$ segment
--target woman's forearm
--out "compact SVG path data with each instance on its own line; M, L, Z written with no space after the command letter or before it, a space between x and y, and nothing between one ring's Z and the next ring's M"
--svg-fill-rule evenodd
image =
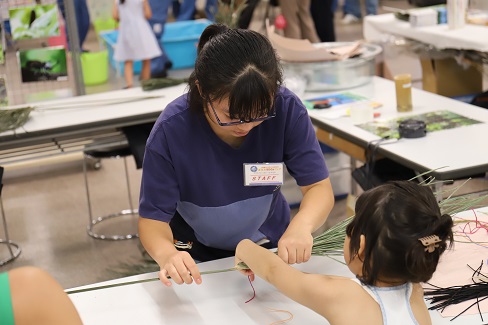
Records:
M290 226L305 227L311 234L324 224L334 205L334 196L329 177L324 180L307 187L302 187L303 198L301 202L299 210L291 222Z
M177 251L173 242L173 235L169 223L140 217L138 224L140 240L142 244L150 256L161 266L162 266L169 256L173 254Z

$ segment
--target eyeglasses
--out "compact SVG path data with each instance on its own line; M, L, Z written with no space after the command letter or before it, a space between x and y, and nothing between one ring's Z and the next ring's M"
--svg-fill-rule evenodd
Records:
M276 110L273 109L273 111L270 115L253 119L250 119L246 121L242 120L230 122L224 122L226 123L221 122L218 116L214 107L213 106L211 101L208 101L216 119L218 124L221 126L226 126L239 125L244 123L248 123L264 121L275 117L276 115Z

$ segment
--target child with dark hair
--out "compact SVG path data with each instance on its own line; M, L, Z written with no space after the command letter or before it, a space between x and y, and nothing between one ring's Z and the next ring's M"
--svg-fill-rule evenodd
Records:
M133 87L134 61L142 61L140 80L146 80L150 78L151 74L151 59L162 55L161 49L148 21L152 16L152 10L147 0L114 0L113 13L113 17L116 21L120 21L118 39L114 51L114 60L124 62L124 75L127 89Z
M251 270L241 271L247 275L258 275L275 286L286 295L322 315L332 324L431 324L430 316L423 297L423 289L419 283L427 281L431 278L438 264L441 254L452 245L453 239L452 227L453 223L451 216L441 213L437 202L430 188L408 181L396 181L381 185L363 193L357 200L354 217L347 227L344 245L344 259L352 273L356 275L355 279L343 277L303 273L287 265L273 253L247 240L240 241L236 250L236 263L244 261Z
M144 156L139 213L139 232L142 244L160 266L160 279L165 285L198 283L202 281L196 262L234 256L236 246L244 237L270 248L278 246L281 259L289 263L302 263L310 259L313 240L312 233L324 223L333 206L334 198L327 168L312 123L301 100L289 90L282 86L282 70L277 56L270 42L264 35L250 30L229 28L223 25L215 24L207 27L200 37L194 70L189 79L188 92L167 105L155 124L148 139ZM295 217L290 222L290 207L280 190L285 166L301 188L303 199Z

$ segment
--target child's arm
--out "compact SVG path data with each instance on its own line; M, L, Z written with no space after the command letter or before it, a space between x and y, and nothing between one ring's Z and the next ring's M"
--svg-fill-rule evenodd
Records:
M305 306L328 318L335 301L337 297L336 282L330 277L322 275L310 274L306 274L297 270L284 262L282 259L272 252L258 245L247 239L240 241L236 249L236 263L242 261L251 269L253 273L271 284L288 297ZM249 275L249 271L243 274Z
M144 0L144 15L146 19L150 19L152 16L152 11L150 6L147 0Z
M24 324L49 325L61 324L82 325L82 322L76 308L59 283L46 272L33 267L21 267L8 272L9 283L15 324L20 325ZM0 323L4 324L2 320L0 318ZM0 304L4 303L3 299Z
M119 22L120 18L119 19L118 6L118 0L114 0L114 2L112 10L112 15L115 21Z

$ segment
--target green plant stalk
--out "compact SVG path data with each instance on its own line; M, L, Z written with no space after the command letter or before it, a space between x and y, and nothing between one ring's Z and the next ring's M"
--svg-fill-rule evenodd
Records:
M231 28L237 28L239 18L243 9L247 6L246 1L240 1L232 0L228 3L223 2L222 0L218 0L218 9L215 15L215 21L222 24L226 25Z
M158 277L153 277L153 278L131 281L117 283L106 285L97 286L88 288L81 289L65 290L65 294L73 294L80 293L97 290L117 287L135 284L158 281L161 279ZM219 270L207 271L201 272L201 275L220 273L238 270L243 269L241 266L237 265L237 266L231 268Z

